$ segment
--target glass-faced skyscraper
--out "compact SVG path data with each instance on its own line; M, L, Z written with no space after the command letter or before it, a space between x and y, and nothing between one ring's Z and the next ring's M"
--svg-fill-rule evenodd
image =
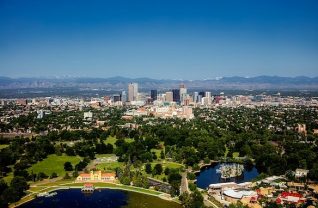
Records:
M151 90L151 97L153 101L157 100L157 90Z

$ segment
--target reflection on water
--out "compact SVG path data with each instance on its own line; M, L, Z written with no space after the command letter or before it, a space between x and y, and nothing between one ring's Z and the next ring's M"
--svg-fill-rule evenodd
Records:
M19 207L26 208L51 208L55 207L64 208L72 207L77 208L92 207L96 208L107 207L121 207L128 204L127 203L128 196L127 192L116 190L109 190L95 191L93 194L89 193L82 193L80 189L70 189L68 190L64 190L58 191L57 190L58 194L52 197L40 197L28 203L22 205Z
M57 191L58 194L52 197L47 198L45 197L40 197L20 206L20 207L25 208L92 208L117 208L121 207L126 208L161 208L165 207L174 208L181 208L181 205L174 202L164 200L158 197L149 195L126 191L120 190L102 189L96 190L92 193L82 193L80 189L69 189L67 190L61 190Z
M257 169L253 166L244 166L244 172L241 176L233 178L227 179L221 179L220 174L219 174L215 171L220 167L220 163L214 163L202 169L196 178L197 180L197 186L203 189L206 189L209 185L214 183L229 182L233 181L239 183L250 181L260 174L258 172Z

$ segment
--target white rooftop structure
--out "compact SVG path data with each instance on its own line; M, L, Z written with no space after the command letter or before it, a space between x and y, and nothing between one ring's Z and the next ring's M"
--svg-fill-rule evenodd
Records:
M227 182L225 183L210 184L209 187L209 188L216 189L217 188L221 188L225 186L234 186L238 185L234 182Z
M295 177L306 177L309 171L310 170L302 169L296 169L295 172Z
M222 193L225 193L223 194L232 198L239 199L241 199L243 197L250 197L255 196L258 194L254 191L238 191L231 189L227 190L226 190Z

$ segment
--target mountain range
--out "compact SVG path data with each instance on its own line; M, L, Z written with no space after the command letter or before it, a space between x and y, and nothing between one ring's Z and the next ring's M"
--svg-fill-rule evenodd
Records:
M213 79L197 80L182 80L162 79L140 78L129 78L117 76L118 77L102 78L76 77L48 78L42 78L38 77L34 78L20 78L0 77L0 89L12 89L35 88L75 88L96 89L119 90L126 90L128 83L134 82L138 83L140 89L157 89L161 90L178 88L179 84L185 84L187 88L192 89L225 89L223 90L232 89L249 90L272 89L287 90L291 89L302 90L318 90L318 77L313 77L313 78L304 76L294 77L264 76L250 77L237 77L239 76L217 78Z

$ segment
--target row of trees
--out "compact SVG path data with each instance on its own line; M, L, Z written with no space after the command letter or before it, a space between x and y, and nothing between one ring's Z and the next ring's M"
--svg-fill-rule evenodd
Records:
M0 207L7 207L8 205L8 203L10 203L18 201L21 197L25 195L25 192L29 187L25 178L24 177L16 176L11 181L9 185L8 185L3 181L5 180L0 180Z

